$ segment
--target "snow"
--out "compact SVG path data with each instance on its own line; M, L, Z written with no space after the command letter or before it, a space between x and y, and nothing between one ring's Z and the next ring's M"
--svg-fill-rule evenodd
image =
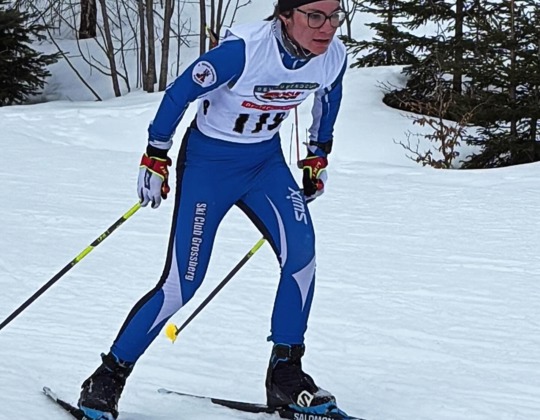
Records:
M479 171L436 170L415 165L395 141L404 140L406 130L419 130L401 113L382 105L380 83L401 83L399 68L351 69L345 77L345 96L335 135L327 192L311 205L317 233L318 269L317 289L306 340L305 369L323 386L334 393L345 412L371 420L533 420L540 415L540 275L539 164ZM102 102L64 101L0 108L2 146L0 224L0 318L1 322L135 203L139 159L146 143L146 130L163 94L136 93ZM99 352L106 352L133 304L157 282L163 267L173 204L170 198L157 210L141 209L0 333L0 419L68 418L39 394L45 384L73 403L77 401L80 383L99 365ZM172 345L162 334L138 363L121 399L119 420L226 419L269 420L272 416L237 413L199 401L157 394L160 387L225 398L264 402L264 377L271 346L268 342L270 315L278 279L278 265L268 245L264 245ZM221 225L205 283L193 300L172 319L179 326L261 236L240 211L232 210ZM181 137L195 110L191 107L178 130L172 156L176 157ZM301 134L310 124L309 103L300 110ZM291 120L282 127L283 147L288 157Z

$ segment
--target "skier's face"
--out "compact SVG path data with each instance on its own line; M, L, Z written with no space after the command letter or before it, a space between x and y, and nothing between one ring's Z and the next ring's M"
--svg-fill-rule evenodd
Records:
M291 16L281 18L286 28L288 36L301 47L308 50L315 55L319 55L325 53L329 46L338 27L343 23L344 15L340 7L340 3L335 0L322 0L307 4L292 10Z

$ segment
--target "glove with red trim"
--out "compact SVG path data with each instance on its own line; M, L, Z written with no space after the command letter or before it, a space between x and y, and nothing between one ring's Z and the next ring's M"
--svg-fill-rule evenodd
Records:
M167 157L166 152L149 146L146 153L142 156L139 173L137 189L140 202L143 207L147 206L150 202L152 208L158 208L162 199L166 199L170 189L168 182L169 171L167 167L172 165L171 159Z
M299 168L303 170L303 176L302 180L303 186L303 192L307 202L312 201L324 193L324 189L327 178L327 173L326 168L328 164L327 158L314 155L308 152L308 156L304 159L299 161L298 164Z

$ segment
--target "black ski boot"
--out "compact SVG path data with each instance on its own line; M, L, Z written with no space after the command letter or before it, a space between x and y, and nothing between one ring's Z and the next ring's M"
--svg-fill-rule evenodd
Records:
M266 381L267 405L271 407L280 408L286 407L296 412L316 414L345 414L337 408L336 401L333 395L317 386L312 378L302 370L301 359L305 351L305 345L275 344L272 351Z
M113 354L101 355L103 363L98 368L81 386L82 389L78 403L79 408L91 419L98 420L115 420L118 416L118 403L127 379L133 368L133 364L121 363Z

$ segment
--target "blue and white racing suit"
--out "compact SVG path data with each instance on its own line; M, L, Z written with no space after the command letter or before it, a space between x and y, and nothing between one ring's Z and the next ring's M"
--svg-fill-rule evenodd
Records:
M139 301L129 314L111 349L112 353L124 362L135 362L157 336L169 318L192 298L204 279L218 226L225 215L234 206L240 208L258 228L271 245L280 263L281 273L271 321L271 338L274 343L302 344L313 297L315 270L315 241L312 221L303 196L286 163L280 146L279 127L291 110L313 93L315 97L310 140L320 145L332 140L333 129L342 96L342 79L346 66L346 53L341 41L334 39L326 53L307 60L295 59L283 46L278 21L239 26L229 30L221 44L200 57L168 87L157 113L149 128L149 145L166 150L171 147L173 134L189 103L199 99L197 116L183 138L176 169L177 185L171 233L165 267L158 285ZM325 155L324 147L310 146L313 153Z

